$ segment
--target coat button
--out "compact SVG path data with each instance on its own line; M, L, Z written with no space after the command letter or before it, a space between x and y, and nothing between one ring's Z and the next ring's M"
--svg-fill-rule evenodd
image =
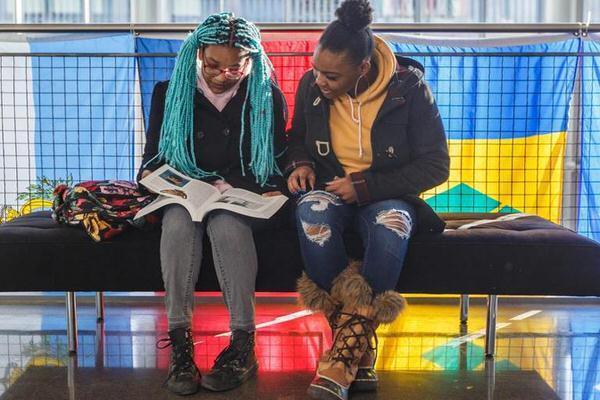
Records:
M230 129L229 128L225 128L223 131L224 136L229 136L230 132Z
M402 96L398 98L398 101L399 105L403 105L407 102L406 101L405 97Z
M202 131L199 131L198 134L198 138L200 139L204 139L205 135L206 134Z

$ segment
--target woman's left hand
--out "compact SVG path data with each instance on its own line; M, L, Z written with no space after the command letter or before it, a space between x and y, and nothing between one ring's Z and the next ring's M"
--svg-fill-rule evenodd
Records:
M325 191L335 194L339 197L346 203L350 204L356 202L357 198L356 192L349 176L341 178L337 178L332 181L326 183Z

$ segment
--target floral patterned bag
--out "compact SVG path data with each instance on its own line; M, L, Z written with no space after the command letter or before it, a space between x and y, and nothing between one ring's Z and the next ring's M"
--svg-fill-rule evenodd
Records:
M130 225L138 225L138 221L133 221L134 217L139 210L149 204L157 196L140 189L135 182L117 180L83 181L71 187L64 184L58 185L54 190L53 210L52 215L53 219L59 223L70 225L81 225L92 239L97 242L111 238L120 233ZM155 222L153 216L149 216L146 221ZM141 219L142 225L145 220Z

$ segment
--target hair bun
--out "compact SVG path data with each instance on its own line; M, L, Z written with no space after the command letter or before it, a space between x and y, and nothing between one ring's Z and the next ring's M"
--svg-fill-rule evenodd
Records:
M359 31L369 26L373 19L373 9L368 0L345 0L338 8L335 13L339 21L347 28L352 31Z

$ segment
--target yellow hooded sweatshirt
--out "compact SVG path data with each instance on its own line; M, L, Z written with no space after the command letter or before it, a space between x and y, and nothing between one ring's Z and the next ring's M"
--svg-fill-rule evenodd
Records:
M333 100L330 106L330 113L329 124L333 151L347 174L364 170L371 166L372 161L371 130L376 117L387 94L388 85L396 71L397 61L393 52L382 38L375 36L375 47L371 62L377 64L378 72L375 82L371 83L367 89L355 98L347 94L341 96Z

